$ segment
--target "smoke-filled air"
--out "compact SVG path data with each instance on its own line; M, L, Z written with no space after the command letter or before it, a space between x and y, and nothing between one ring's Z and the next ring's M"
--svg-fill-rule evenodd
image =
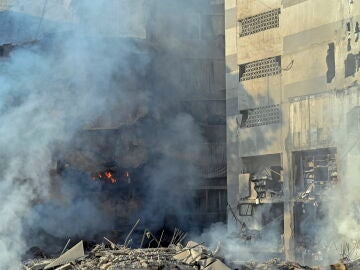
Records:
M0 142L1 170L0 195L2 203L0 209L0 269L18 269L22 257L30 247L34 246L51 249L54 245L49 239L85 238L90 239L98 233L115 229L115 218L104 204L104 199L97 196L105 185L93 177L97 164L111 159L101 155L110 155L124 162L128 168L142 165L145 159L152 165L142 169L141 176L145 186L143 207L134 211L134 216L139 216L154 227L162 225L164 215L171 213L175 215L181 211L187 195L180 196L181 187L176 183L191 184L197 176L196 168L187 162L179 163L174 160L178 154L190 161L198 157L202 137L191 116L182 110L179 101L185 97L187 90L182 92L171 72L149 71L155 52L143 48L141 42L146 36L146 27L141 9L145 6L144 1L109 1L105 0L87 1L48 1L14 1L5 17L13 26L1 30L2 39L17 46L1 63L0 88ZM112 140L105 136L82 135L98 128L109 130L128 125L132 133L128 136L115 133ZM126 160L126 140L131 140L139 149L147 143L152 149L140 150ZM85 166L78 168L76 152L88 153L88 159L97 162L78 161ZM96 151L101 143L112 149L112 153ZM150 75L162 81L155 84ZM57 247L65 244L59 240ZM98 170L107 166L101 165Z
M213 270L321 270L360 270L359 138L360 122L360 1L343 0L79 0L0 0L0 270L92 269Z

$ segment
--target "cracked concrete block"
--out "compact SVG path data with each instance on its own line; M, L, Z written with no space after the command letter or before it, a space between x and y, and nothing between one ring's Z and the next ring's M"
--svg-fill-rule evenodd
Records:
M191 249L190 251L192 259L196 261L200 260L203 253L203 252L195 250L196 249Z
M44 268L45 270L48 269L53 268L57 266L63 265L73 261L79 258L84 256L85 254L84 255L83 241L80 241L79 243L53 261Z
M191 256L190 250L185 250L173 256L173 258L179 261L182 261L188 258L188 257L192 257Z

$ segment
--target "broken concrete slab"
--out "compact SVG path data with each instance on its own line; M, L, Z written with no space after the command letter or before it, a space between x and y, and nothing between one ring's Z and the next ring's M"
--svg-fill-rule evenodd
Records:
M191 257L191 253L190 250L185 250L181 252L180 252L173 256L173 258L179 261L183 261L190 257Z
M207 250L207 247L200 243L198 243L194 241L188 241L187 245L186 243L185 249L189 249L196 248L204 250Z
M203 252L193 249L190 250L190 251L192 259L195 261L196 261L200 260L203 253Z
M31 267L31 270L40 270L44 269L44 267L50 263L51 263L51 260L45 260L47 261L43 261L36 264Z
M63 265L73 261L84 256L85 256L83 245L83 241L81 241L69 250L53 261L44 268L45 270L48 269Z
M189 256L189 257L182 261L183 262L186 264L191 265L195 263L195 260L191 257L193 256Z
M216 261L216 259L211 257L210 258L202 259L198 260L198 263L202 269L208 266Z
M215 261L203 269L206 270L231 270L231 268L230 268L224 264L224 263L217 259Z
M55 269L56 270L63 270L72 269L73 268L71 264L69 263L66 264Z

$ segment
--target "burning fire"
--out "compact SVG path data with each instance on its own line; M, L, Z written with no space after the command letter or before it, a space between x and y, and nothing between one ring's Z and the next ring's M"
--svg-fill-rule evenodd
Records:
M105 170L107 171L97 173L96 177L92 177L95 179L99 179L107 181L113 184L114 184L118 181L117 180L114 176L113 174L114 172L110 170Z
M109 169L107 169L107 170L93 174L92 178L95 180L101 180L114 184L118 182L118 179L114 176L115 172L113 170ZM130 174L128 171L126 171L121 175L120 180L127 182L129 184L131 183L131 179Z
M106 175L104 176L112 182L110 183L116 183L117 182L116 177L115 179L110 171L106 171L104 174Z

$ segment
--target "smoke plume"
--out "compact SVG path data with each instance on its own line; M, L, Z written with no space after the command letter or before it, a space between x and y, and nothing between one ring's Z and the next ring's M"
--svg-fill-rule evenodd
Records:
M23 17L31 16L36 25L21 24L24 29L13 28L25 32L29 40L15 40L19 43L36 40L40 41L16 48L1 64L0 88L0 129L1 169L0 196L2 200L0 232L0 269L17 269L22 255L30 244L41 244L37 234L40 230L55 237L88 236L113 227L113 219L100 207L99 198L90 195L102 189L101 185L88 184L89 175L76 172L59 176L51 173L56 167L57 157L64 155L65 150L81 147L75 143L78 135L96 120L103 119L103 125L129 121L129 116L140 111L138 119L147 116L147 120L137 126L137 132L152 149L150 156L152 167L145 168L144 177L147 184L143 215L144 220L156 222L170 212L177 214L184 206L179 190L168 188L174 185L178 188L185 180L191 185L197 176L196 168L187 162L177 162L178 158L196 160L202 140L200 133L191 116L183 112L179 102L190 89L184 89L178 86L173 88L178 82L171 74L156 77L164 80L155 87L152 80L141 85L142 89L136 89L138 85L133 75L145 78L153 60L150 54L140 52L138 47L131 41L118 39L124 37L144 38L146 34L144 23L144 1L135 1L78 0L74 1L63 1L62 5L56 0L29 7L27 1L17 1L10 16L16 16L15 24L21 22ZM134 51L142 56L134 63ZM10 33L15 37L20 33ZM121 150L117 150L117 155L121 155ZM167 202L171 197L173 204ZM32 17L37 15L38 21Z

